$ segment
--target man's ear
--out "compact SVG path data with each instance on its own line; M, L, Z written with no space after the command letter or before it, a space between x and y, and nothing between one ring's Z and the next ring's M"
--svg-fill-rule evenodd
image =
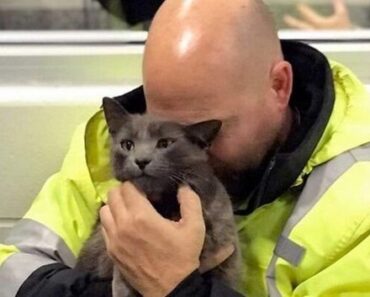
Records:
M293 80L293 74L292 67L290 63L286 61L280 61L275 63L272 68L270 73L271 89L274 95L274 100L277 101L278 109L285 109L289 102L290 97L292 92Z
M210 121L206 121L186 126L185 129L186 134L189 139L203 148L205 148L209 147L219 131L222 125L222 122L218 120L208 120Z
M125 122L127 122L130 116L128 112L115 100L111 98L107 97L104 97L103 100L103 104L102 104L105 117L109 130L110 134L114 135L115 134L116 134Z

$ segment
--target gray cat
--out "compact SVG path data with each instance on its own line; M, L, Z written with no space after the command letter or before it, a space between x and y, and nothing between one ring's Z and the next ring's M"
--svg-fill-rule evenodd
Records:
M207 163L207 149L218 132L222 123L216 119L186 126L152 117L146 114L142 115L130 115L115 99L103 98L103 107L112 140L112 166L115 177L121 181L130 181L141 191L146 194L151 203L160 214L168 219L179 220L179 207L176 196L179 184L187 184L198 194L201 200L206 229L206 236L200 259L201 271L206 269L213 254L221 248L233 244L235 249L232 255L221 264L206 273L206 277L216 277L220 278L231 287L236 287L240 261L238 242L230 198L221 183L215 176L211 168ZM96 229L85 245L78 259L77 268L95 273L102 277L113 277L112 287L113 297L120 296L139 296L122 278L118 270L113 264L107 254L99 222Z

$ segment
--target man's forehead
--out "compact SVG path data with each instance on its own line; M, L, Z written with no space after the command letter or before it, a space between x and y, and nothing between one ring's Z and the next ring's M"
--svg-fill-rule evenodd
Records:
M182 124L191 124L214 119L220 120L225 123L228 119L237 115L240 109L239 102L237 95L231 92L226 92L222 90L209 90L209 88L199 89L186 92L175 92L172 88L159 91L150 90L150 92L146 92L146 100L147 112L152 115Z
M152 115L156 117L162 118L168 120L182 124L190 124L211 119L214 118L213 114L214 114L211 110L207 109L203 109L173 108L163 108L154 106L150 108L148 106L147 112Z

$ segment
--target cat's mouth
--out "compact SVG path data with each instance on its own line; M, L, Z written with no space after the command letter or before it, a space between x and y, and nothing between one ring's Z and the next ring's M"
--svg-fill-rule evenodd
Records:
M160 215L168 219L176 221L180 220L180 210L178 202L177 195L178 186L177 184L165 179L151 176L146 172L142 172L142 174L132 180L135 185L145 194L147 198Z
M137 174L131 175L131 179L145 179L149 178L151 179L155 179L156 177L147 172L142 171L140 172L135 173Z

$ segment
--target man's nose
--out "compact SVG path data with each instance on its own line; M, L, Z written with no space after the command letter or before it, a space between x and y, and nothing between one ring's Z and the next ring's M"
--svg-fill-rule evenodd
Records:
M145 169L145 167L149 164L151 160L145 159L136 159L135 162L141 170Z

